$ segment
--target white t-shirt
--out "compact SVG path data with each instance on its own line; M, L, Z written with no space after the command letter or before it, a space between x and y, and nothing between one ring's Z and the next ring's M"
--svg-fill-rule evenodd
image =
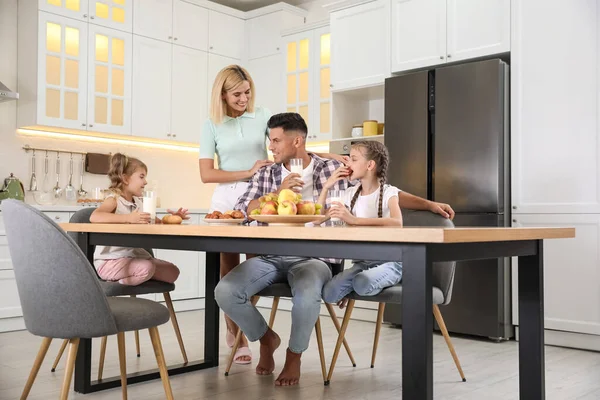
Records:
M301 192L303 200L313 201L317 201L319 199L313 199L313 195L314 165L314 161L311 157L311 161L307 167L303 169L302 178L304 185ZM282 163L282 181L292 172L288 171Z
M359 195L354 206L353 210L351 210L352 214L360 218L378 218L378 211L380 191L379 189L368 195ZM397 197L400 190L393 186L386 184L384 187L382 209L383 218L390 218L389 200L396 195ZM356 185L344 191L343 202L349 209L353 198L360 185Z

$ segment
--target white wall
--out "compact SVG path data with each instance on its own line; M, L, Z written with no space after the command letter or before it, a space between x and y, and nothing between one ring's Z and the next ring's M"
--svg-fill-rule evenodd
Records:
M139 158L147 164L149 169L148 179L158 181L162 207L208 208L214 185L203 185L199 177L197 154L175 151L142 148L133 146L100 144L67 140L28 137L17 134L16 115L17 101L0 103L0 179L4 180L12 171L27 187L31 173L30 164L30 153L26 153L20 148L24 145L90 152L107 153L124 152L128 155ZM0 0L0 80L12 90L17 90L17 0ZM86 173L84 177L84 188L89 191L95 187L105 187L109 184L106 176L94 175ZM62 162L61 184L66 186L68 177L68 162ZM40 155L36 154L38 160L36 173L40 184L43 177L43 164L40 160ZM55 180L52 163L50 175ZM74 170L79 171L78 165ZM52 160L56 157L52 154ZM80 179L76 179L77 185Z

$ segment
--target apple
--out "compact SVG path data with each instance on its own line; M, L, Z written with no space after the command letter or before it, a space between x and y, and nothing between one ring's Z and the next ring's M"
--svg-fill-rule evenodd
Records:
M273 201L270 201L265 203L263 207L261 208L260 213L262 215L276 215L277 213L277 203Z
M305 201L300 201L297 205L297 213L300 215L315 215L316 207L315 203L313 202L308 201L304 200Z
M279 195L278 199L279 203L283 203L285 201L290 201L294 203L298 203L298 195L293 191L289 189L283 189L279 194Z
M297 211L297 209L296 205L293 201L287 200L285 200L279 204L279 206L277 209L277 213L280 215L296 215Z

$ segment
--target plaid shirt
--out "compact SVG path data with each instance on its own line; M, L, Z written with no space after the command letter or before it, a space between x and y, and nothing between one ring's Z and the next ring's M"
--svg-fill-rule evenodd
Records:
M282 181L282 164L273 164L259 170L253 177L250 182L247 191L239 198L237 203L234 208L247 213L248 204L253 200L257 199L266 194L277 191L281 185ZM313 154L309 153L314 162L313 183L313 197L316 202L323 189L324 185L337 169L344 164L336 160L326 159L321 158ZM344 190L351 186L347 180L341 180L336 182L332 189ZM323 261L331 263L338 263L342 260L334 259L322 259ZM329 199L325 202L329 205Z

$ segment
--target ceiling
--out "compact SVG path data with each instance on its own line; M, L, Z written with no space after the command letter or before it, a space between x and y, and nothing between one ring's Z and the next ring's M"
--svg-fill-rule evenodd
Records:
M252 10L273 4L283 1L281 0L211 0L211 1L233 8L243 11L248 11ZM286 0L284 2L292 5L297 6L314 1L315 0Z

